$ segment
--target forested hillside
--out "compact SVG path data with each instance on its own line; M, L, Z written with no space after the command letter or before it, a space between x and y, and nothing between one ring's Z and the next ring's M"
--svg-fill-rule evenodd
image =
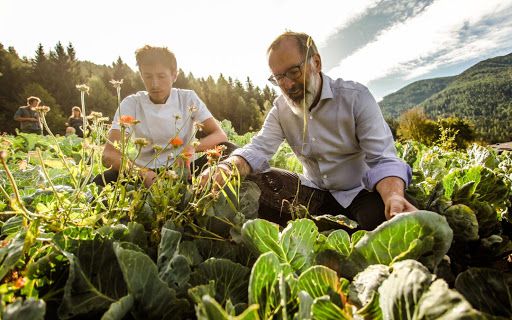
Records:
M387 117L396 118L404 111L416 106L433 95L443 90L453 81L455 77L444 77L442 78L438 78L416 81L397 91L384 97L382 101L379 104L383 112Z
M488 142L500 142L512 140L512 54L493 58L481 62L452 78L441 78L418 81L409 85L390 95L386 96L380 104L385 115L389 117L395 117L401 112L418 105L424 108L425 112L432 118L451 116L469 119L475 124L475 130L478 138ZM429 96L427 92L433 92ZM442 88L445 81L446 86Z
M13 120L13 116L18 107L26 104L27 96L39 96L42 100L42 104L47 105L52 109L47 115L47 121L54 132L63 133L65 128L64 124L74 105L80 105L80 93L76 88L76 84L86 84L91 88L86 107L87 113L91 111L102 112L104 116L112 117L117 105L116 90L108 81L123 79L121 98L144 88L138 74L119 58L110 65L99 65L86 61L77 61L76 52L71 42L66 48L59 42L48 51L40 44L33 58L20 57L13 47L5 48L0 42L0 124L0 132L14 133L19 124ZM174 87L194 89L218 120L229 119L236 131L241 134L260 127L266 110L270 107L276 94L274 90L266 86L262 89L253 85L249 77L243 81L221 75L216 80L211 77L205 78L196 78L191 74L181 70Z

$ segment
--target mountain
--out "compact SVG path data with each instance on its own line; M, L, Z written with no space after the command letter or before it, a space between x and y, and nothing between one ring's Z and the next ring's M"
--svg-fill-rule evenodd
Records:
M382 110L385 117L395 118L404 111L416 106L421 106L429 116L433 118L451 116L470 119L475 125L476 133L480 139L490 142L500 142L512 140L512 53L507 55L496 57L482 61L469 68L460 74L452 77L436 78L414 82L392 94L384 97L380 104Z
M379 104L384 115L388 117L396 118L404 111L418 105L430 97L446 88L456 77L452 76L450 77L436 78L416 81L397 91L384 97L382 101Z

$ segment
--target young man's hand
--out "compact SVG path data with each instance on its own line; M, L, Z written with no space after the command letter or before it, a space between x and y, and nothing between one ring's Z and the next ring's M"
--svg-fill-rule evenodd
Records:
M157 178L157 174L153 171L148 169L144 170L142 170L140 174L142 179L143 179L144 185L148 188L155 182Z

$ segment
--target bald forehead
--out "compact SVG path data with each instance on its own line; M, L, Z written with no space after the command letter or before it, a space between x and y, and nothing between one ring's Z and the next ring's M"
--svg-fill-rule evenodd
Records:
M283 37L283 38L273 44L273 45L268 51L268 55L272 54L272 52L281 51L295 51L300 53L299 42L293 37Z
M297 41L293 38L286 38L281 41L273 46L273 47L268 53L268 63L271 68L277 64L294 64L303 59L303 55L298 45Z

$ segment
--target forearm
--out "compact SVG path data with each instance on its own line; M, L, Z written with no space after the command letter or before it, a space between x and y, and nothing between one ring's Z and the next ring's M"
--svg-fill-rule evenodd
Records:
M377 183L376 188L377 191L381 196L384 202L388 199L394 195L397 195L403 197L404 195L405 183L402 179L397 177L392 176L384 178Z
M117 171L119 171L121 167L121 153L117 150L114 149L114 147L110 146L110 147L107 146L103 153L102 158L102 163L105 167L109 167ZM114 150L107 150L107 148L113 148L112 149Z
M38 120L37 118L21 117L17 117L13 119L16 121L23 122L23 121L30 122L37 122Z
M241 177L246 176L250 174L252 170L251 167L247 161L242 157L234 155L235 156L231 156L221 162L226 162L236 166L237 169Z
M217 145L223 142L227 142L227 137L225 133L221 130L213 132L212 133L200 139L199 140L199 145L194 149L198 152L202 152L213 148Z

